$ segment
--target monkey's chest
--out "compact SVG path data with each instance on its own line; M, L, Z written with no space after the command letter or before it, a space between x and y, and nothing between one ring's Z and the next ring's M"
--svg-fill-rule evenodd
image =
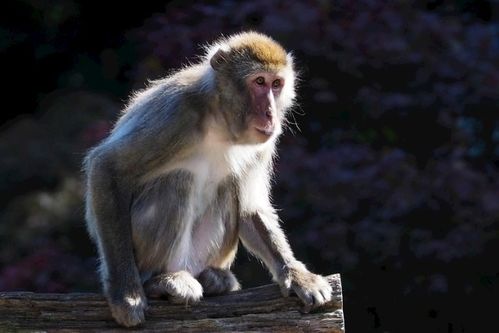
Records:
M235 215L237 211L236 195L227 170L224 166L199 158L195 158L178 165L174 169L162 174L146 183L143 191L132 204L132 232L138 265L142 271L172 271L187 270L193 274L197 274L207 267L218 260L222 249L226 246L227 239L234 239L227 234L235 231Z
M196 275L217 260L227 238L227 233L234 228L231 224L235 223L235 219L231 218L236 212L234 199L235 197L227 177L229 173L227 167L221 163L206 162L202 158L187 164L186 168L192 176L192 183L186 208L182 223L186 231L178 239L178 245L172 252L167 265L167 271L186 270Z

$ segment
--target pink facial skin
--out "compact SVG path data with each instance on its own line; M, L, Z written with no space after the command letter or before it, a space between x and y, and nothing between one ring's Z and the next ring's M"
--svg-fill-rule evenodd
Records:
M264 141L271 137L274 132L277 114L275 99L279 97L284 83L284 79L276 74L267 72L262 72L250 76L247 81L251 96L252 102L251 122L250 124L260 135Z

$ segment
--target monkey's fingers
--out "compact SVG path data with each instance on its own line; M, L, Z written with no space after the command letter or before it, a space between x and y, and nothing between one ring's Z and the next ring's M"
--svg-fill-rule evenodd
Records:
M289 287L285 285L280 285L280 287L281 293L283 297L289 297L290 293L290 287Z
M285 272L288 274L283 274L283 276L281 276L278 282L281 292L281 293L283 296L284 297L289 297L290 293L292 289L292 279L288 272Z
M192 295L179 296L177 295L168 295L167 297L169 302L173 304L184 305L187 307L191 304L195 304L199 302L201 300L202 296L202 295L199 296L190 294Z
M297 285L293 285L293 290L300 299L302 302L304 306L301 310L302 312L307 313L314 307L314 299L310 290L301 286Z
M326 284L320 291L325 301L325 303L330 302L332 299L332 293L333 291L331 285L326 281L325 280Z
M307 313L314 308L321 306L330 301L332 296L332 288L324 277L310 273L309 279L300 283L293 283L293 290L302 301L304 304L303 312Z

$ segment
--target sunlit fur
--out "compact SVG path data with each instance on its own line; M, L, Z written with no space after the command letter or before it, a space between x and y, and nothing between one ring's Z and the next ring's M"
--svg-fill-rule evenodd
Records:
M288 65L288 61L287 54L283 47L268 36L254 32L244 32L246 33L235 34L228 38L222 38L207 48L207 59L209 59L220 49L226 51L231 50L241 54L243 57L245 53L248 53L252 59L266 66L272 70L278 70Z
M228 292L239 288L239 284L229 269L234 259L239 240L265 263L285 294L291 287L308 306L322 304L330 299L331 290L325 279L309 272L294 256L281 228L270 198L270 188L275 147L288 111L295 99L295 75L292 56L270 37L252 31L220 39L206 48L206 52L198 64L187 66L163 79L151 82L147 88L134 94L108 138L89 152L85 160L87 186L86 201L86 216L89 233L96 243L100 256L102 285L114 317L121 325L134 326L144 321L144 310L147 304L143 284L151 296L165 295L175 302L197 302L203 293L210 294ZM282 76L285 83L275 102L275 130L267 137L258 136L252 123L255 110L245 78L261 71Z

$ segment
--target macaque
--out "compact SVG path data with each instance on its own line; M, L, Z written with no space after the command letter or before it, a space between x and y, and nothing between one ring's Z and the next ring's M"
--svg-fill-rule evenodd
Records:
M287 115L295 100L295 75L292 56L270 37L254 32L247 32L220 39L209 46L198 64L188 66L165 78L154 82L147 88L135 94L107 138L89 152L84 163L86 178L86 218L89 234L96 243L100 257L100 274L104 292L114 318L119 324L129 327L144 323L148 297L165 297L175 303L196 303L205 295L221 294L240 289L240 285L230 269L240 240L248 250L263 261L286 297L291 289L303 302L307 310L330 301L332 289L324 277L309 272L303 264L295 258L279 223L278 217L270 199L270 185L276 144Z

